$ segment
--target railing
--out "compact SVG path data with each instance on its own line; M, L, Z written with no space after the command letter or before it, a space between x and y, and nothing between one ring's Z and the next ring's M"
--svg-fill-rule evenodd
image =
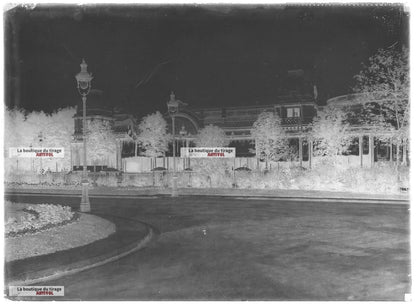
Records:
M299 117L293 117L289 118L283 118L282 121L282 125L297 125L301 123L301 118Z
M313 119L313 117L302 117L304 118L298 117L293 117L289 118L282 118L282 125L303 125L311 123Z

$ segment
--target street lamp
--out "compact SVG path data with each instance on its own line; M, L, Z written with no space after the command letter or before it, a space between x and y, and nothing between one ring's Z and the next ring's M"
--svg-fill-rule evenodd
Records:
M175 95L172 91L170 95L170 99L167 103L168 111L172 119L172 123L173 145L173 168L172 193L172 197L177 197L178 195L177 191L176 160L176 153L175 132L175 116L178 111L179 105L179 101L175 99Z
M39 142L42 150L43 147L43 133L41 130L38 135ZM43 170L42 157L40 157L40 173L43 174Z
M34 172L34 160L35 159L31 158L31 172ZM31 142L30 147L29 145L31 152L32 150L32 148L33 146Z
M186 138L185 138L188 134L188 132L186 130L184 125L182 125L181 130L179 132L180 137L182 141L182 147L188 147L187 146L187 145L185 146L186 140ZM184 162L184 167L182 168L186 169L187 167L187 160L185 157Z
M88 188L87 165L87 158L86 135L86 104L87 96L91 89L92 74L87 71L87 64L83 58L81 65L80 63L81 71L75 76L77 83L77 87L78 91L82 98L83 104L83 126L82 130L83 140L83 172L81 184L82 184L82 197L80 207L81 212L90 212L91 209L88 194Z

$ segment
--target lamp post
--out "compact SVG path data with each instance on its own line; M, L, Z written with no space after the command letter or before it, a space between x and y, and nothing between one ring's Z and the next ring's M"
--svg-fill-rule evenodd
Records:
M181 130L179 132L180 137L182 141L182 147L185 147L185 143L186 141L185 137L187 136L187 132L184 125L182 125ZM184 162L183 170L184 168L185 170L187 166L186 162L187 160L185 157Z
M42 149L43 149L43 134L41 130L38 135L39 142ZM40 157L40 173L43 174L43 168L42 157Z
M34 160L35 159L31 158L31 172L34 172ZM30 147L29 145L31 152L32 150L32 148L33 146L31 142Z
M80 207L81 212L90 212L91 209L88 194L88 188L87 165L86 128L86 104L87 96L91 89L92 74L87 71L87 64L83 58L81 65L80 63L81 71L75 76L77 83L77 87L78 91L82 98L83 104L83 126L82 130L83 140L83 171L81 185L82 183L82 197Z
M172 192L171 196L173 197L177 197L178 196L177 187L177 183L176 162L176 145L175 140L176 142L175 135L175 116L178 111L179 106L179 102L175 99L175 94L171 91L170 99L167 103L168 111L172 119L172 123L173 145L173 169L172 188Z

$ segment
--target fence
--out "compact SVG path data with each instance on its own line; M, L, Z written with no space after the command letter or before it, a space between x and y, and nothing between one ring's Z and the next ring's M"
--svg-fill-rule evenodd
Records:
M36 172L40 172L43 168L43 171L57 172L66 171L70 170L70 162L65 159L57 159L41 158L43 159L37 158L38 159L30 158L20 158L12 157L14 158L4 157L4 169L6 173L11 172L25 172L29 171Z
M155 169L164 169L168 171L174 171L174 164L173 157L162 157L158 158L142 157L130 157L122 159L122 168L125 173L141 173L150 172ZM209 159L210 162L220 162L222 167L230 169L247 168L251 170L259 170L261 171L266 169L266 163L261 161L255 157L241 157L237 158ZM202 159L185 158L177 157L176 160L176 171L180 172L188 169L192 169L199 167ZM351 155L346 156L337 156L335 159L337 163L346 167L357 167L361 166L361 161L359 156ZM269 169L282 168L288 168L301 165L298 160L291 161L269 162ZM319 157L312 157L311 167L317 166L325 160L325 158ZM367 167L371 165L370 155L363 155L363 166ZM309 161L302 161L302 167L309 167Z

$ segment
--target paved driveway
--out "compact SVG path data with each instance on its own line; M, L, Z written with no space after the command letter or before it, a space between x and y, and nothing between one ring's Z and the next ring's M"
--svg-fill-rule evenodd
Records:
M308 300L404 300L404 294L409 292L410 255L409 234L409 213L407 205L378 205L328 202L289 202L278 200L247 200L211 197L117 199L91 198L92 212L99 214L111 214L147 222L159 230L160 237L145 249L112 263L80 273L42 284L46 285L65 286L65 300ZM18 201L36 203L57 203L78 206L80 198L46 197L22 197Z

